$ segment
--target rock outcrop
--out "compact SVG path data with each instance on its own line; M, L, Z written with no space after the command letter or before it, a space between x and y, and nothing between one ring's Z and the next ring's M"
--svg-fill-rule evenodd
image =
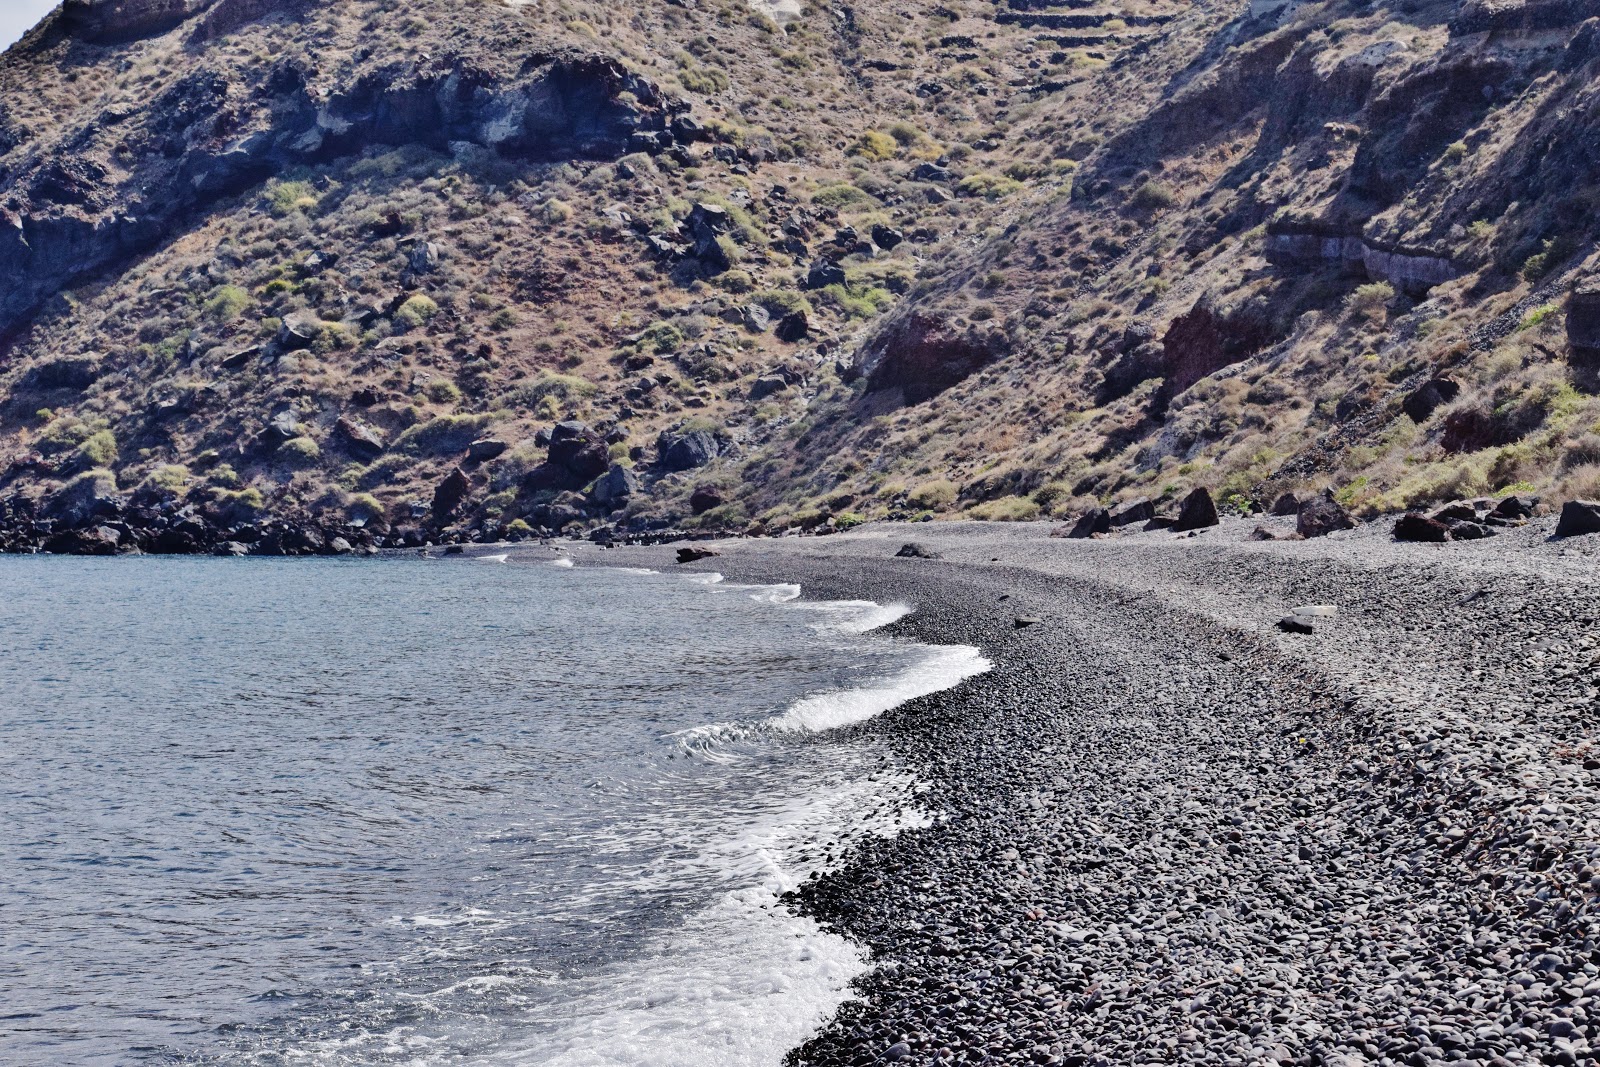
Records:
M857 357L853 370L866 376L869 392L900 391L907 405L920 404L965 379L1003 355L1010 347L1003 334L971 328L959 331L940 318L911 315L890 323Z
M137 114L119 114L86 124L64 150L40 155L0 178L0 335L8 331L74 280L110 268L173 238L193 213L285 170L346 155L375 144L426 146L443 152L463 143L522 161L615 158L665 137L679 105L669 104L654 86L606 55L563 51L529 56L515 77L502 76L464 56L431 68L366 59L330 88L311 89L307 72L285 59L257 91L247 90L222 70L202 64ZM123 3L78 3L67 16L84 21L85 32L154 32L209 5L164 0L127 0ZM173 149L149 154L120 177L104 161L117 145L155 140Z

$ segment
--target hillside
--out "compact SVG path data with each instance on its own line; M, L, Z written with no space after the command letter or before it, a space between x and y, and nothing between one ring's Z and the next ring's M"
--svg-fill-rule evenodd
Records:
M1600 297L1583 290L1596 234L1596 24L1586 3L1242 4L1012 0L937 5L673 3L219 0L72 0L0 60L0 534L8 548L292 551L610 530L829 528L878 517L1025 518L1207 486L1230 508L1327 490L1353 510L1379 512L1510 489L1576 496L1600 493Z

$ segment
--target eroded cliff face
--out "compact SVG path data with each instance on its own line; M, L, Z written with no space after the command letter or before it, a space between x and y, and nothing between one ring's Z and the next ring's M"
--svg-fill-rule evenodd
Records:
M686 106L669 104L649 82L629 72L612 56L568 50L524 53L510 66L503 56L468 53L385 62L377 54L340 66L331 78L311 60L284 59L252 79L240 77L201 48L189 56L198 68L178 79L143 108L115 108L83 116L48 149L10 160L0 182L0 336L14 329L49 298L82 279L106 272L171 239L218 202L296 166L313 165L380 145L422 147L445 153L472 146L521 161L615 159L633 149L659 150L673 144L669 120ZM101 26L168 28L209 8L214 16L239 0L223 0L222 5L92 5ZM278 3L266 13L286 17L293 3Z
M219 0L63 0L59 17L62 28L81 39L103 43L121 42L165 32L212 7Z

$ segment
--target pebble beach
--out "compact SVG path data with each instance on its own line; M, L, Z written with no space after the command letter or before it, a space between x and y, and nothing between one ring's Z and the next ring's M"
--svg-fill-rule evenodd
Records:
M859 843L843 862L793 893L788 903L871 950L872 966L834 1021L788 1058L791 1064L1408 1064L1587 1064L1600 1054L1600 942L1594 915L1600 880L1599 538L1552 539L1548 518L1484 541L1444 546L1397 544L1373 526L1310 541L1251 542L1246 525L1231 521L1192 538L1154 532L1086 542L1051 539L1044 524L875 525L835 537L712 543L718 555L680 568L668 547L571 550L578 561L720 571L732 580L800 582L807 598L857 598L915 606L888 631L921 641L978 646L995 669L851 728L881 734L904 769L924 781L932 825ZM1317 608L1294 633L1277 624L1297 608Z

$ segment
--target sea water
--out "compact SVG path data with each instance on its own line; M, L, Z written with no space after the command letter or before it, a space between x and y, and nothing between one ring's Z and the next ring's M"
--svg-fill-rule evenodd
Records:
M779 896L839 855L853 834L893 832L927 815L914 781L892 771L873 740L836 731L987 667L973 649L918 646L866 633L909 609L892 604L803 602L795 586L741 587L711 577L475 560L0 559L0 1064L468 1065L774 1065L833 1013L866 963L860 949L785 907Z

